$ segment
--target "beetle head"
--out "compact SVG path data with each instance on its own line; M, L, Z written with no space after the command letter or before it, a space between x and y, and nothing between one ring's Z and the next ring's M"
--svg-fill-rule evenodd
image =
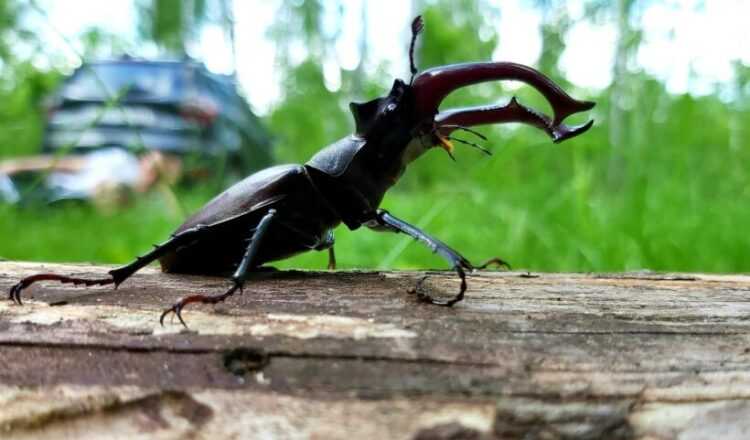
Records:
M387 131L404 118L410 119L414 112L411 94L411 87L399 79L396 79L388 95L363 103L350 103L350 109L354 117L356 128L356 134L364 138L371 138L381 136Z
M356 136L365 141L362 153L362 158L372 172L378 175L376 179L394 183L403 172L410 159L406 159L409 150L408 146L415 140L415 129L419 121L419 115L415 110L415 105L412 87L398 78L394 83L388 95L363 103L350 103L350 109L354 117L356 128ZM430 146L426 144L421 149L425 149Z
M556 143L583 133L591 127L593 121L574 127L564 125L562 121L572 114L591 109L595 103L575 100L551 80L533 68L515 63L497 62L469 63L435 67L418 74L413 55L416 39L423 27L421 16L412 21L412 37L409 50L411 77L409 84L397 79L388 95L365 103L352 103L350 107L355 119L357 135L365 140L372 155L391 164L404 166L434 145L443 148L452 156L453 147L450 134L457 129L462 129L475 133L469 128L477 125L515 122L529 124L546 132ZM439 110L440 104L447 95L462 87L494 80L517 80L527 83L539 91L549 102L553 111L552 117L522 105L514 98L503 104L445 110Z

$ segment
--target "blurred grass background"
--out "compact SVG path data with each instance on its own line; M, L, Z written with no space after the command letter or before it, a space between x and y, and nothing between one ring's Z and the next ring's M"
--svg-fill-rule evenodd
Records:
M490 158L458 144L457 163L435 149L412 165L400 183L388 195L381 206L449 243L475 262L498 255L518 268L542 271L613 271L645 269L675 271L750 272L750 172L750 85L750 67L737 62L733 81L716 85L715 93L701 96L669 94L666 85L633 64L639 41L638 10L649 2L622 1L614 2L587 1L587 19L613 22L619 36L612 83L603 90L584 90L566 82L558 63L572 19L564 17L564 2L529 2L532 8L558 8L542 26L543 48L537 67L565 85L576 98L596 101L594 129L582 136L555 146L543 134L525 126L503 126L480 129L489 137ZM199 187L155 191L113 212L101 212L88 205L71 205L61 208L0 206L0 257L12 260L125 263L164 239L183 219L231 182L219 175L215 181ZM319 1L280 1L278 17L269 34L278 45L283 97L269 109L266 121L277 138L277 162L304 162L316 151L350 132L353 126L346 105L350 100L372 99L386 92L393 79L382 65L340 71L341 87L329 91L321 61L330 57L333 44L321 23L326 7ZM0 1L0 17L7 17L0 32L0 56L4 62L0 87L0 158L35 153L40 141L43 114L40 103L62 77L60 69L38 67L12 50L10 35L23 35L22 13L34 13L37 3ZM426 29L418 58L420 67L489 59L503 34L492 25L497 10L479 1L413 2L425 14ZM336 230L336 254L341 268L443 268L446 264L407 237L341 227ZM493 83L452 95L443 107L493 102L515 94L523 102L548 111L539 95L527 88L508 89ZM144 31L144 37L168 52L192 21L160 21L161 34ZM327 254L312 252L275 265L279 267L325 268ZM116 37L97 38L93 29L88 41L93 53L117 53ZM172 1L138 2L156 18L167 13ZM303 60L284 55L302 41L307 50ZM403 48L394 49L394 57L405 57L406 40ZM179 208L171 207L171 197L178 199ZM588 62L598 63L596 53Z

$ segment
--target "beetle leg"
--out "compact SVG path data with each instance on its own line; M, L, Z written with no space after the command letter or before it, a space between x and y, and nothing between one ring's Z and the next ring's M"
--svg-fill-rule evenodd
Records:
M90 279L79 278L60 275L47 273L41 273L26 277L11 287L9 294L8 299L20 305L22 304L21 296L21 292L32 284L39 281L57 281L63 283L71 283L75 285L83 284L87 286L98 285L104 285L111 284L115 282L113 278Z
M487 260L479 266L475 266L475 270L482 270L487 268L488 266L493 265L498 268L506 267L508 270L512 270L510 264L502 259L498 257L494 257L488 260Z
M174 235L161 245L156 245L152 251L142 256L137 257L134 261L124 266L109 271L110 278L88 279L45 273L37 274L26 277L10 288L9 299L21 305L21 292L34 283L40 281L56 281L62 283L70 283L76 285L82 284L86 286L115 284L115 288L137 271L169 252L196 240L198 236L207 231L208 227L203 225L199 225Z
M181 315L183 308L188 304L192 303L215 304L224 301L238 290L242 291L249 268L253 268L257 266L256 261L257 254L263 239L277 211L271 208L261 219L253 233L245 253L242 258L239 265L231 278L233 285L223 294L214 296L198 295L193 295L185 297L181 299L171 307L165 310L160 317L160 322L163 327L165 317L171 313L175 314L183 326L187 326Z
M378 210L373 219L364 224L372 229L379 230L386 230L403 233L425 244L435 253L439 255L449 262L457 273L461 281L459 292L455 297L448 301L439 301L424 293L418 292L419 299L432 304L450 307L462 300L467 286L465 272L466 270L470 271L474 269L473 265L465 258L457 252L441 241L420 230L416 227L393 216L385 210Z
M334 249L335 237L332 229L329 229L323 236L322 238L317 239L317 243L314 249L319 250L328 249L328 259L327 270L336 270L336 261Z
M335 238L333 230L329 229L321 236L316 235L306 232L301 229L296 227L289 223L277 220L277 224L286 228L300 237L300 238L309 242L308 247L317 251L328 249L328 261L327 268L330 270L335 270L336 266L336 260L333 248L335 242Z
M331 246L328 250L328 255L329 259L327 267L330 270L335 270L336 268L336 261L335 254L333 246Z

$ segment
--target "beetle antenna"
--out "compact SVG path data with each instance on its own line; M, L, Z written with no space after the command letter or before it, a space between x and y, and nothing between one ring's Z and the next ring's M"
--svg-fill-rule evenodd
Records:
M412 36L409 49L410 70L411 74L410 84L412 83L415 76L418 70L415 64L414 59L414 51L417 37L422 31L424 27L424 23L422 19L421 14L412 21L411 28Z
M453 137L447 137L447 139L461 143L475 148L481 151L487 155L490 156L493 154L490 151L483 147L475 143L461 139Z

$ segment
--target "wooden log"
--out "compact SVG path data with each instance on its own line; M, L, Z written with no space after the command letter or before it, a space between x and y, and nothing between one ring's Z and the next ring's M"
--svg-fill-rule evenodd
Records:
M240 438L537 439L656 439L749 438L750 421L750 276L734 275L628 273L624 274L528 274L517 272L483 272L469 275L467 298L451 309L418 303L414 290L418 280L428 275L421 288L435 295L452 296L459 283L451 272L313 272L291 271L254 275L243 293L216 307L189 306L184 314L189 330L175 322L157 323L161 311L186 294L222 292L228 285L226 279L163 274L148 267L115 290L109 287L84 288L52 283L37 284L27 290L23 307L0 301L0 438ZM4 291L23 276L42 271L99 277L109 269L103 266L1 262L0 289Z

